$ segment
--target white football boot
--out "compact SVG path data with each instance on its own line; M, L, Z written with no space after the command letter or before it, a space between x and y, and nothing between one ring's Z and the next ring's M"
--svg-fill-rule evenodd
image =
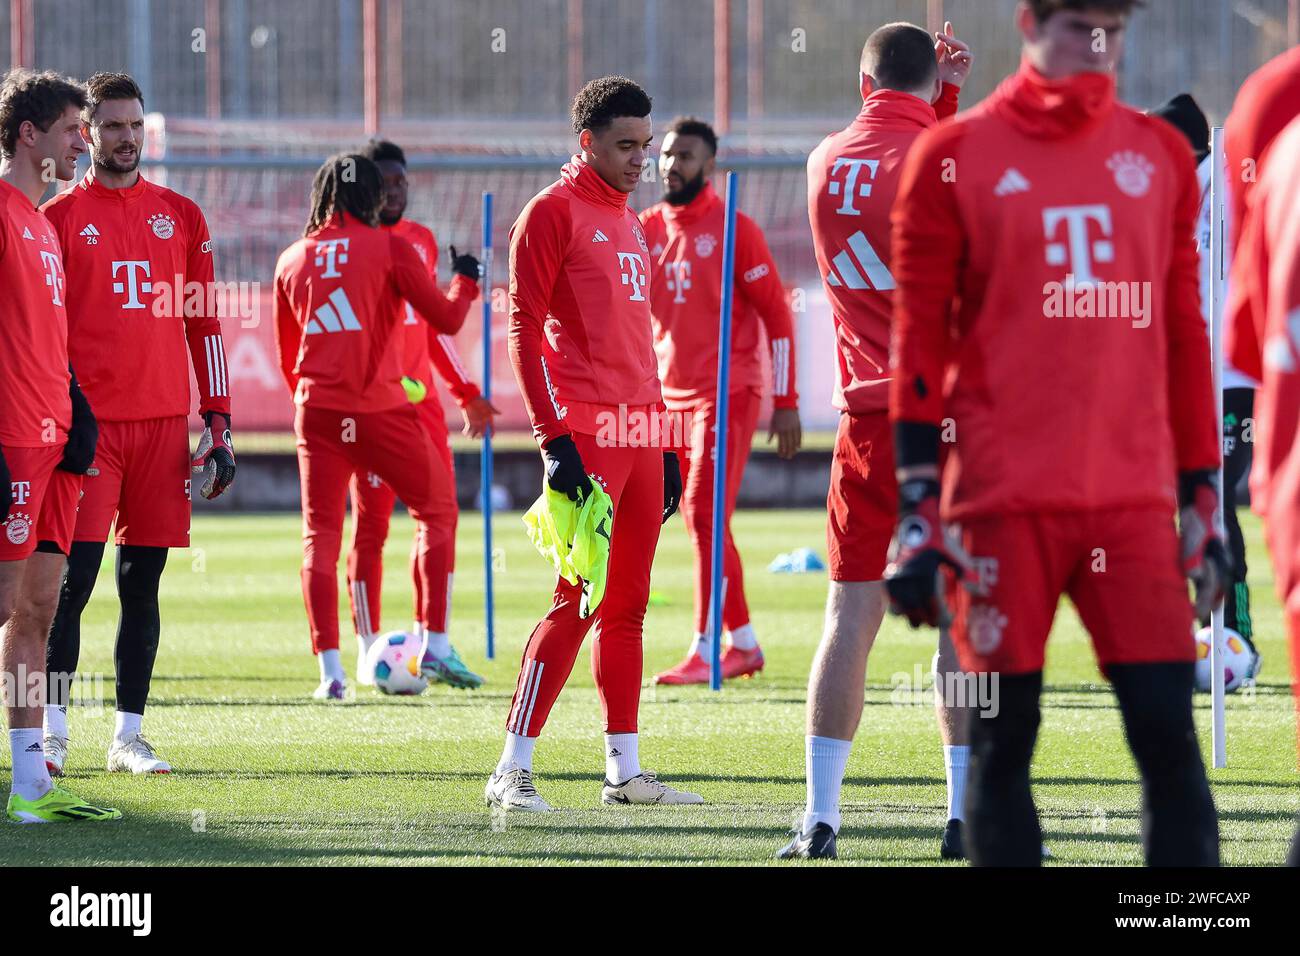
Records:
M68 739L56 735L46 733L43 739L43 747L47 769L51 777L62 777L67 756Z
M313 693L312 698L319 700L345 700L348 693L346 682L328 678L324 678Z
M171 765L159 757L154 748L141 733L135 733L122 740L114 740L107 755L107 771L112 772L129 772L135 774L165 774L171 772Z
M536 792L531 771L520 768L514 768L503 774L493 773L485 788L485 799L488 805L507 811L550 812L553 808Z
M606 804L673 804L678 805L701 804L705 802L701 795L674 789L658 780L655 772L646 771L621 784L615 784L605 779L601 800Z

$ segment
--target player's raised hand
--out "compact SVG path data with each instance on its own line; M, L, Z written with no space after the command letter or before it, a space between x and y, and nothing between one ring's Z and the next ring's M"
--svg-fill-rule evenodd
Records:
M956 38L952 22L945 22L944 30L935 34L935 52L939 67L940 77L943 82L961 88L969 74L973 64L973 55L968 45Z
M231 436L229 416L216 412L206 412L205 417L205 427L191 462L192 471L196 475L201 475L199 490L203 498L211 500L219 496L233 483L236 467Z
M802 440L801 423L797 409L791 408L773 409L767 439L769 443L776 438L778 457L785 460L793 458L800 448Z
M493 406L488 399L480 395L469 402L462 408L462 415L464 422L462 433L468 437L477 438L494 433L494 417L501 414L500 410Z
M1222 601L1232 574L1232 559L1217 529L1215 514L1218 504L1218 495L1212 471L1185 472L1180 477L1180 492L1179 526L1183 569L1194 589L1194 609L1197 619L1203 622L1208 620L1213 609Z
M455 245L448 247L452 261L452 270L456 274L465 276L476 281L481 278L481 270L479 260L471 254L458 254Z
M907 618L912 627L939 626L947 623L948 613L943 598L941 571L946 566L960 579L971 569L970 560L956 543L945 536L939 517L939 482L933 478L912 478L902 482L899 487L900 521L890 552L890 561L883 578L890 598L890 612Z

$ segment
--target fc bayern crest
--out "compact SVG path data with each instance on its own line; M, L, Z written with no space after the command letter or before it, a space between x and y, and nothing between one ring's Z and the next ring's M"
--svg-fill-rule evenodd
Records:
M1121 151L1113 155L1105 165L1113 172L1117 187L1128 196L1135 198L1143 196L1149 191L1152 175L1155 171L1155 167L1144 155L1128 151Z
M986 655L993 653L1002 643L1003 633L1008 618L993 605L974 605L969 610L966 624L968 636L973 649L979 654Z
M717 239L711 234L705 233L697 236L694 241L695 254L700 258L708 258L717 246Z
M649 254L648 246L643 232L639 225L634 224L632 227L634 234L643 252Z
M10 514L5 527L7 539L11 544L20 545L28 540L31 529L31 519L29 515L19 512Z
M150 217L147 221L156 237L163 240L169 239L174 235L175 229L175 222L171 217L163 213L159 213Z

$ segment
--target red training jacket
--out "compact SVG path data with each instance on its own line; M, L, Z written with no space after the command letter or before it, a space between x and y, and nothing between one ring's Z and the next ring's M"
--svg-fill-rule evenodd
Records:
M718 337L722 276L722 242L725 226L725 204L708 183L695 198L681 207L662 201L643 211L640 217L651 249L651 309L658 366L666 406L680 411L702 400L713 401L717 391ZM763 388L760 320L767 333L773 372L772 392L774 408L796 408L798 404L793 320L781 281L761 229L751 218L737 211L730 384L731 392Z

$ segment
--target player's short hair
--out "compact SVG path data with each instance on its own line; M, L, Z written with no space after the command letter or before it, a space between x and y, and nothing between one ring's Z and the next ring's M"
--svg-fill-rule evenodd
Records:
M142 91L134 79L129 74L113 72L99 72L90 77L86 84L86 103L82 110L83 121L89 123L101 103L112 100L138 100L143 110L144 102Z
M712 126L703 120L692 116L681 116L674 119L669 126L666 132L676 134L680 136L698 136L708 145L711 154L716 156L718 144L718 138Z
M376 163L384 161L394 161L404 166L406 165L406 158L403 150L393 142L378 138L373 138L361 149L361 154Z
M21 125L28 120L45 133L70 105L83 110L87 101L84 89L74 81L53 71L38 73L24 69L12 69L0 81L0 152L6 157L13 157Z
M862 73L872 77L879 88L908 92L920 90L933 84L938 70L933 38L925 30L907 22L895 22L879 27L868 38L861 53L860 66Z
M372 227L377 225L379 212L384 200L383 178L376 164L365 156L358 153L339 153L327 158L315 174L311 192L309 218L302 235L307 236L319 230L329 223L337 213L343 212Z
M1058 12L1065 11L1099 11L1113 13L1126 17L1135 9L1145 6L1145 0L1025 0L1038 23L1042 23Z
M605 76L588 82L576 95L571 108L573 131L578 135L584 128L598 133L608 128L616 118L627 116L641 118L649 116L652 108L652 100L642 87L629 78L621 76Z

